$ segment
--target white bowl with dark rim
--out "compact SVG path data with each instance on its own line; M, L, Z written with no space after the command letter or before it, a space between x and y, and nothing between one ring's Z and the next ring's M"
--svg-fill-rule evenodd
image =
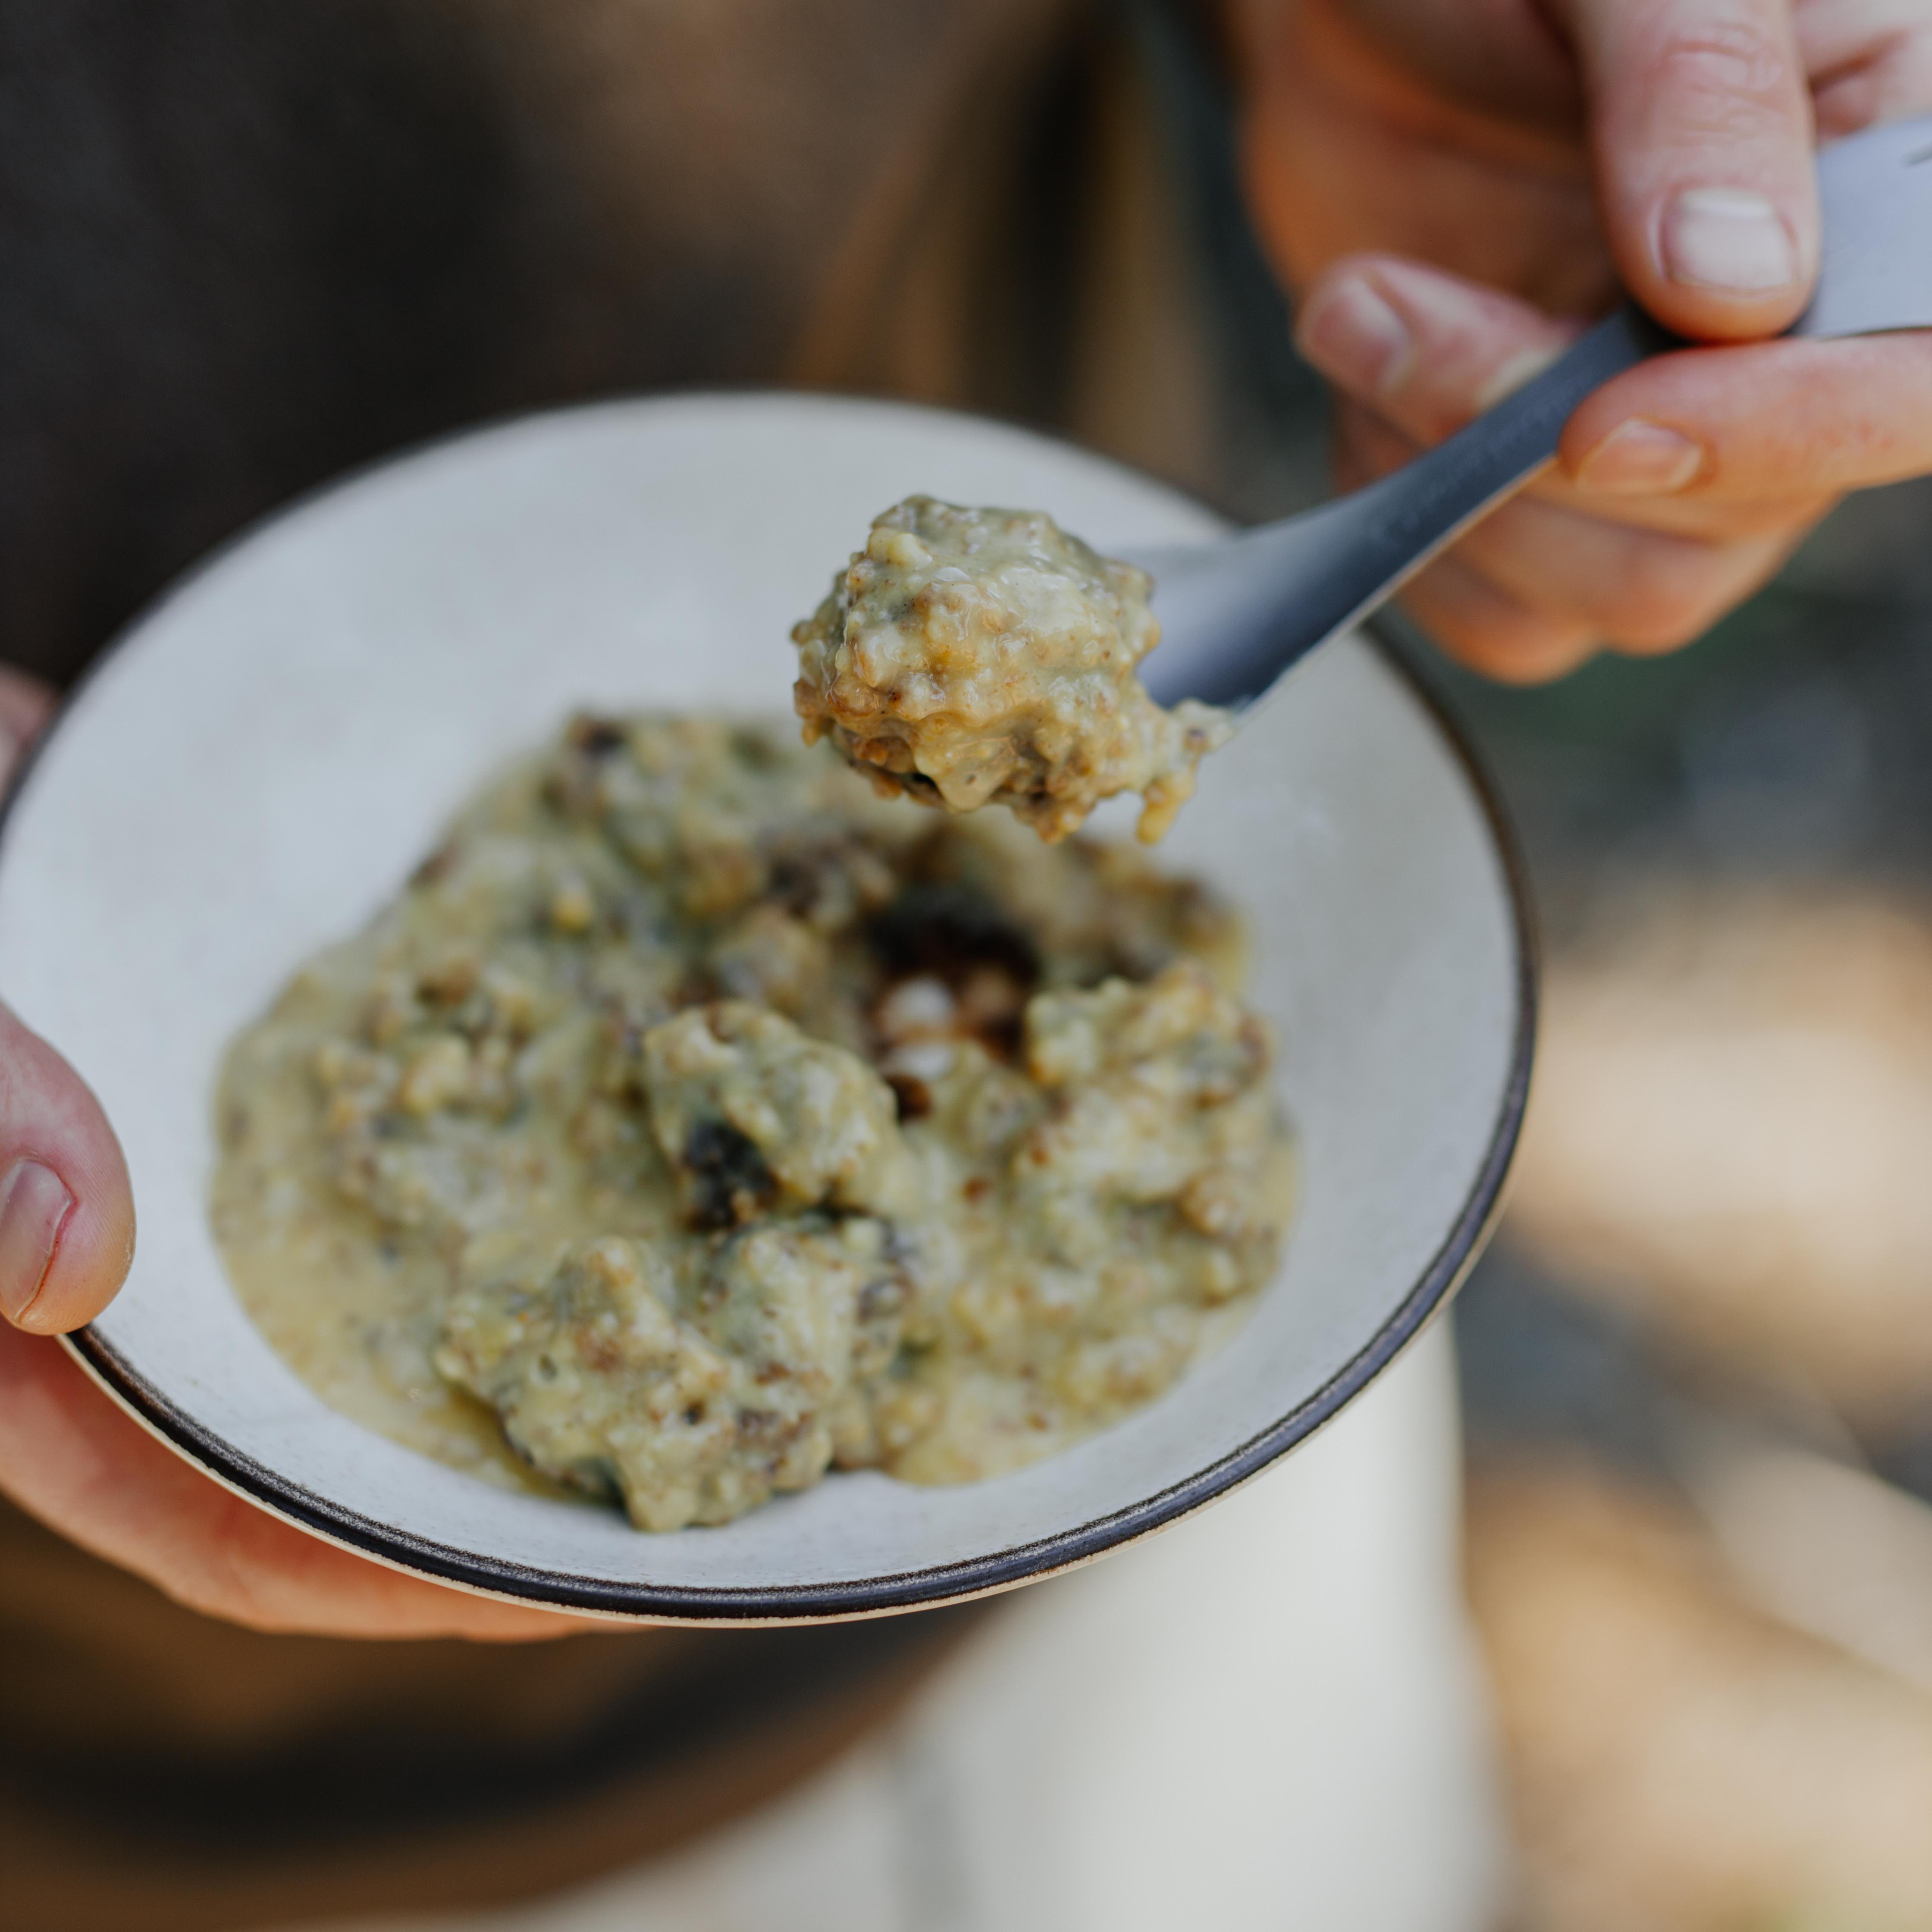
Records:
M1495 1214L1526 1097L1534 985L1522 887L1496 807L1455 731L1389 656L1359 637L1325 649L1210 760L1160 857L1213 880L1245 910L1256 942L1252 998L1285 1042L1280 1078L1301 1149L1302 1197L1280 1270L1235 1340L1124 1424L1030 1468L957 1488L914 1487L872 1472L841 1474L723 1527L641 1534L616 1511L507 1492L399 1447L328 1408L273 1354L229 1287L207 1217L214 1078L225 1046L312 952L358 928L395 892L466 796L578 706L782 712L793 672L787 634L881 507L920 489L960 502L1040 506L1105 550L1213 536L1221 525L1196 502L1095 455L988 421L890 404L757 393L608 404L490 428L374 468L272 519L192 574L126 634L75 694L16 790L0 830L0 989L100 1094L128 1152L141 1231L130 1277L113 1306L69 1345L107 1392L213 1477L292 1522L406 1570L502 1597L637 1618L757 1622L863 1616L952 1600L1032 1580L1150 1533L1214 1500L1306 1440L1366 1387L1442 1306L1478 1253Z

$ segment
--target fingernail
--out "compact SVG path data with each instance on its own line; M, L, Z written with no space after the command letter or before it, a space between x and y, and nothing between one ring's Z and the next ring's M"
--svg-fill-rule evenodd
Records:
M1576 470L1576 483L1582 488L1616 494L1655 494L1681 490L1693 481L1702 467L1705 452L1699 443L1665 426L1641 418L1630 418L1614 430L1585 456Z
M1687 285L1736 293L1760 292L1787 286L1796 277L1796 251L1785 224L1768 200L1754 193L1731 188L1694 188L1681 192L1665 212L1660 243L1666 271L1672 280Z
M1352 278L1331 290L1301 314L1296 339L1301 353L1322 373L1352 391L1384 394L1400 383L1413 357L1413 343L1408 328L1397 312L1367 283Z
M59 1177L50 1168L29 1158L16 1161L0 1180L0 1308L10 1320L20 1321L37 1298L48 1269L62 1226L75 1202Z

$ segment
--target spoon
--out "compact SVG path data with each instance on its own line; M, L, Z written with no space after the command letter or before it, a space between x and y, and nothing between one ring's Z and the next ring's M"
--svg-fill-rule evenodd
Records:
M1129 560L1154 573L1162 641L1142 669L1144 686L1163 704L1189 697L1238 710L1261 698L1302 657L1374 611L1430 559L1552 462L1562 428L1579 404L1612 377L1649 357L1690 345L1629 304L1593 328L1538 376L1433 449L1381 481L1325 506L1207 544L1129 553ZM1878 127L1830 145L1816 157L1822 236L1822 264L1813 301L1786 334L1822 340L1932 326L1932 115Z

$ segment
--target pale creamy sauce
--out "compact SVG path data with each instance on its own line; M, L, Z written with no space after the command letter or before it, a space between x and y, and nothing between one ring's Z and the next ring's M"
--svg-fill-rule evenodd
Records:
M1157 842L1194 789L1198 760L1232 735L1232 714L1191 700L1165 710L1142 686L1135 668L1160 638L1145 572L1094 552L1040 512L960 508L916 495L883 514L817 610L794 630L801 663L794 700L809 739L823 736L878 785L959 813L1003 802L1050 842L1073 832L1100 800L1124 791L1142 794L1139 838Z
M373 925L310 962L231 1050L220 1084L213 1222L237 1292L278 1352L327 1402L394 1439L496 1481L617 1497L644 1528L724 1521L837 1467L875 1466L914 1482L959 1482L1027 1463L1108 1425L1157 1394L1240 1317L1274 1268L1294 1192L1291 1144L1273 1094L1268 1031L1239 1004L1240 934L1227 908L1126 849L1078 839L1048 848L1002 818L938 821L882 802L835 759L770 728L700 718L577 719L556 744L486 790Z

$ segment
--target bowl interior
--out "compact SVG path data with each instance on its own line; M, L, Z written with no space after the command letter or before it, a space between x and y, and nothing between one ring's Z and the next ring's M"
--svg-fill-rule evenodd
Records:
M1456 745L1403 676L1360 639L1324 650L1208 765L1163 855L1216 881L1246 910L1258 958L1252 997L1282 1034L1283 1091L1303 1148L1303 1201L1281 1272L1238 1341L1123 1426L1030 1470L956 1490L914 1489L870 1472L839 1476L722 1528L640 1535L615 1513L505 1493L391 1444L326 1408L273 1355L230 1292L207 1223L212 1084L225 1044L314 949L356 928L394 891L466 794L578 705L783 710L791 676L788 634L878 509L916 488L963 502L1040 506L1105 549L1208 536L1218 526L1198 505L1100 458L986 422L896 406L770 394L616 404L527 420L431 448L307 501L218 556L136 626L69 706L0 831L0 986L96 1087L124 1141L137 1197L140 1247L126 1290L80 1344L97 1374L180 1448L274 1508L386 1558L472 1586L637 1615L756 1617L850 1614L996 1587L1090 1554L1195 1507L1302 1438L1370 1378L1417 1328L1473 1255L1495 1202L1526 1078L1528 998L1520 913L1488 809Z

